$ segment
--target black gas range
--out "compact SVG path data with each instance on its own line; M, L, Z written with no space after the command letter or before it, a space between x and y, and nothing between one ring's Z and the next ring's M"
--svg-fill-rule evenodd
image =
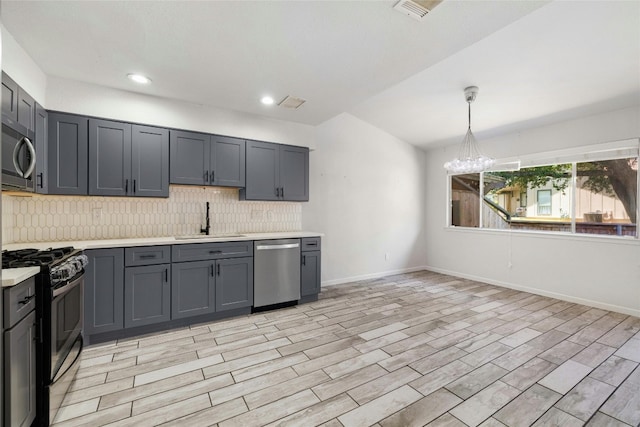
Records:
M37 333L36 352L36 380L37 384L36 397L37 412L35 425L47 426L52 423L79 366L79 359L82 347L84 269L89 259L79 250L69 247L62 247L43 250L29 249L2 252L2 268L39 267L40 271L36 276L36 329Z

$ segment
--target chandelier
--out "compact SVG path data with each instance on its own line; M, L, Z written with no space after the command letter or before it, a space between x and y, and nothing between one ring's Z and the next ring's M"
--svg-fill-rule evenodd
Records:
M495 163L495 159L486 156L480 152L477 142L471 130L471 104L476 98L479 88L475 86L471 86L464 89L465 98L468 105L468 129L464 138L461 144L458 156L454 159L444 164L444 168L451 174L471 173L476 173L484 171L491 167Z

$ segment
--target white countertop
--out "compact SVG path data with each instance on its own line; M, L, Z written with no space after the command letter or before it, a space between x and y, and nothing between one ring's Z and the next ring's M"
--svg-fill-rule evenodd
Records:
M244 233L221 235L203 236L205 235L188 236L197 238L182 239L179 237L157 237L122 239L89 240L73 241L64 241L25 243L17 243L7 244L2 246L2 250L15 250L31 248L38 249L44 249L68 246L83 250L92 249L123 247L166 245L218 242L258 240L269 239L297 238L310 237L322 237L323 233L303 231L295 232Z
M6 269L2 270L2 287L10 287L18 284L23 281L28 279L36 275L40 271L40 267L26 267L22 268L16 268Z
M31 248L40 250L44 249L69 246L82 250L93 249L123 247L167 245L237 241L259 240L312 237L323 237L322 233L302 231L296 232L245 233L239 235L225 235L199 236L187 239L176 237L157 237L120 239L42 242L32 243L16 243L3 245L2 250L15 250ZM15 285L39 273L40 267L27 267L25 268L2 269L2 286L7 287Z

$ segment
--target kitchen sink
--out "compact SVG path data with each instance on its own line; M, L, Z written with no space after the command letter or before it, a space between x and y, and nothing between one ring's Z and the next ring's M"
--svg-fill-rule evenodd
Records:
M245 237L245 235L241 234L212 234L208 235L200 235L178 236L173 237L177 240L197 240L201 239L222 238L226 238Z

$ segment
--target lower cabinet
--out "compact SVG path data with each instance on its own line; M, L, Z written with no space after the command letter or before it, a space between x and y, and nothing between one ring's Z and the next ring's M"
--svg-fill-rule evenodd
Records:
M245 307L251 307L253 304L253 257L241 258L224 259L216 261L216 311L222 311Z
M90 261L85 269L84 316L84 337L95 334L119 330L124 327L124 317L123 313L124 301L124 248L110 248L108 249L97 249L84 251Z
M320 293L321 287L320 281L321 279L320 267L321 269L321 251L309 251L301 253L301 296L308 296Z
M147 266L129 267L125 268L124 291L124 324L125 328L147 325L171 320L171 287L170 276L171 264L160 264Z
M171 315L173 319L189 317L202 314L213 313L215 310L215 261L195 261L191 262L174 263L172 266L172 290Z
M36 415L36 358L35 311L32 310L28 315L12 327L4 332L4 353L3 357L4 363L3 381L4 411L2 425L26 427L30 426Z

